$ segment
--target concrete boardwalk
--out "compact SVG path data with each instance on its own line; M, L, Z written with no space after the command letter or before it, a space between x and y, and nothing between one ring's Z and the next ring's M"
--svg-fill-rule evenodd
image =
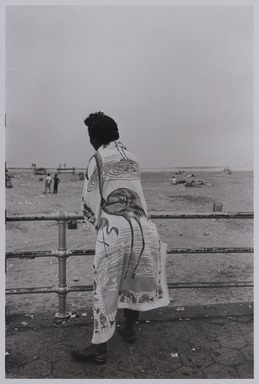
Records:
M250 379L254 378L253 367L253 303L235 303L204 306L182 307L168 307L147 312L141 314L137 327L137 341L133 344L129 344L122 340L117 330L112 340L108 344L108 358L106 364L99 366L92 363L79 362L73 359L70 354L71 349L83 348L90 342L93 328L90 309L86 315L78 311L79 317L74 317L63 323L54 319L54 313L13 315L7 316L6 325L6 378L60 379L64 378L77 379L154 379L158 378L163 379ZM122 322L122 311L119 311L117 327Z

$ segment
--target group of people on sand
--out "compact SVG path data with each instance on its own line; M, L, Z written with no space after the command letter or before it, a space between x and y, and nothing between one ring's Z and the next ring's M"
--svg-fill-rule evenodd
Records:
M58 185L60 181L56 173L53 180L51 176L52 175L48 174L45 181L45 193L51 193L51 189L52 181L53 181L53 193L58 193Z
M200 187L205 185L208 186L212 186L212 183L204 182L201 180L194 181L196 180L194 180L188 181L184 179L176 179L176 178L174 175L171 179L171 184L173 185L182 184L186 187ZM195 177L195 175L193 174L189 174L185 175L186 178ZM181 175L184 173L180 171L178 172L181 172ZM175 173L178 174L180 173Z

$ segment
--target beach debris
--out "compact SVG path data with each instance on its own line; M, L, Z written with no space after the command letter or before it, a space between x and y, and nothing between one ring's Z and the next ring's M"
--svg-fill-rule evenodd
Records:
M186 309L183 307L178 307L177 306L176 311L182 311Z
M87 313L85 312L80 314L84 317L87 317Z
M198 182L196 182L193 180L190 182L185 181L184 185L186 186L184 187L202 187L200 186L205 184L204 183L200 181Z
M145 372L142 368L141 371L143 374Z
M25 326L29 324L28 323L24 321L20 323L22 324L21 325Z
M150 323L150 320L147 320L144 322L149 323Z
M195 348L192 348L193 353L195 350Z
M204 237L205 236L209 236L209 233L207 232L203 232Z
M35 360L38 358L38 355L37 355L32 358Z
M79 278L75 277L74 276L73 281L79 281Z
M170 356L174 358L176 358L174 357L178 358L178 353L170 353Z
M70 315L71 320L73 318L79 318L79 314L76 312L72 312Z
M18 331L18 328L14 328L15 331Z
M31 314L27 314L24 316L32 319L34 318L34 315Z

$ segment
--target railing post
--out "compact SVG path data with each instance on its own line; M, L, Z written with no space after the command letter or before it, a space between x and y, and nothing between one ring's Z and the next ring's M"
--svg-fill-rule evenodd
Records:
M59 269L59 283L56 291L57 291L59 299L59 311L55 315L56 318L61 319L68 318L70 315L70 313L66 312L66 296L68 292L68 287L66 281L66 262L67 258L66 235L66 221L67 213L60 212L58 222L58 251L57 253Z

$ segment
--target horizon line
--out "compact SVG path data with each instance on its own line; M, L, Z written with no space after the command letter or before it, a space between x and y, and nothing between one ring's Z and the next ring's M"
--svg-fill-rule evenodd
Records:
M228 169L239 169L254 170L253 166L247 167L249 166L236 165L236 166L208 165L198 165L196 166L192 165L190 166L175 166L153 167L140 167L141 170L144 171L174 170L189 169L223 169L221 170ZM17 169L32 170L33 168L34 167L24 166L17 167L15 166L7 166L6 164L6 169ZM83 170L87 168L87 166L83 167L68 166L64 167L61 167L61 169L73 169ZM60 168L58 167L49 167L40 166L35 168L43 168L47 169L56 170Z

